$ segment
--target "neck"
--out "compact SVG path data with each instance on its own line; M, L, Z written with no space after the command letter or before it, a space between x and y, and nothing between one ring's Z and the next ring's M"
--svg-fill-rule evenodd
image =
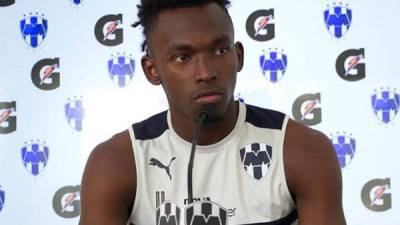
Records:
M223 116L216 118L210 118L211 121L204 124L201 129L198 140L198 145L209 145L214 144L218 142L227 136L234 128L237 120L239 109L239 103L232 102L227 109L226 112ZM182 118L182 116L176 115L171 112L171 122L174 129L177 134L182 138L188 142L191 142L195 130L197 126L197 122L186 118Z

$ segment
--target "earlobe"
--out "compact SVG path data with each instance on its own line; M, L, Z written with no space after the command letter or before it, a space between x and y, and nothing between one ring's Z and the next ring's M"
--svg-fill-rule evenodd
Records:
M147 55L146 55L142 57L141 62L142 68L148 81L154 85L159 85L161 84L161 80L157 73L154 63L154 59Z
M235 45L238 62L238 65L237 72L240 72L242 70L244 62L244 50L243 46L241 42L236 42Z

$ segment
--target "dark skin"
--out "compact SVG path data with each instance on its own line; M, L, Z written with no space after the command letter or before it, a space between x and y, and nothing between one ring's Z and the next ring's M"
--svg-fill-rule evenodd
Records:
M206 145L215 143L226 137L233 128L237 118L237 105L233 100L233 93L236 81L236 75L243 67L243 48L241 42L234 43L234 34L231 22L223 10L217 5L212 3L203 6L162 11L147 36L150 53L142 58L142 67L149 81L155 85L162 85L167 96L170 108L173 127L182 138L190 143L196 124L196 117L205 105L210 105L211 119L203 128L199 138L199 144ZM289 189L297 205L300 225L345 225L342 206L341 173L334 150L329 140L323 134L289 119L284 142L284 162L286 177ZM130 215L135 198L136 182L135 166L132 146L128 131L116 135L109 140L99 145L92 151L86 166L82 181L80 225L125 225Z

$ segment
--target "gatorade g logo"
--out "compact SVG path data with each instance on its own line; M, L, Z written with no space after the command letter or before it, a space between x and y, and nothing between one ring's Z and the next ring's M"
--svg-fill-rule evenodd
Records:
M350 49L345 51L338 56L336 63L336 70L338 75L343 79L349 81L357 81L362 79L365 78L366 74L365 63L363 63L363 61L365 57L365 53L363 48L359 48L361 49Z
M4 7L12 5L15 3L15 0L0 0L0 7Z
M46 58L48 59L43 59L39 61L33 66L31 74L31 78L34 85L38 88L42 90L53 90L59 87L60 85L60 74L59 72L55 72L59 67L60 63L58 58L50 59L52 58Z
M309 126L315 125L320 123L321 121L321 109L322 108L318 107L321 101L321 97L319 92L315 94L305 94L297 98L294 103L292 109L292 113L295 120Z
M66 186L58 190L55 194L53 198L53 208L57 215L58 215L64 218L71 218L78 217L80 214L80 187L79 185L77 186Z
M10 102L0 102L0 134L5 134L13 132L16 130L16 116L12 115L15 113L16 109L16 102L14 101Z
M271 22L274 20L274 9L270 9L266 10L258 10L252 13L248 18L246 22L246 30L249 36L253 39L257 41L267 41L273 39L275 36L275 24Z
M106 15L99 19L95 26L95 36L98 42L106 46L115 46L121 44L123 41L123 29L118 27L122 24L122 14L118 14L114 15Z
M375 179L370 181L365 184L362 190L361 197L363 203L365 207L373 211L381 212L390 209L392 206L391 201L390 184L390 180L391 179L388 178L384 179Z

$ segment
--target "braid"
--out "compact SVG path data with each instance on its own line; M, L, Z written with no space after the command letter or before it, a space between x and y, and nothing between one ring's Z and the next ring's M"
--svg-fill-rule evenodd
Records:
M143 34L145 38L141 46L143 52L148 52L147 45L147 36L149 32L149 29L156 19L161 11L169 9L172 9L188 7L194 7L204 5L210 3L215 3L219 5L227 14L230 19L228 12L226 7L230 5L230 0L141 0L141 4L137 5L138 11L138 15L139 21L136 22L131 26L136 27L140 25L143 27Z

